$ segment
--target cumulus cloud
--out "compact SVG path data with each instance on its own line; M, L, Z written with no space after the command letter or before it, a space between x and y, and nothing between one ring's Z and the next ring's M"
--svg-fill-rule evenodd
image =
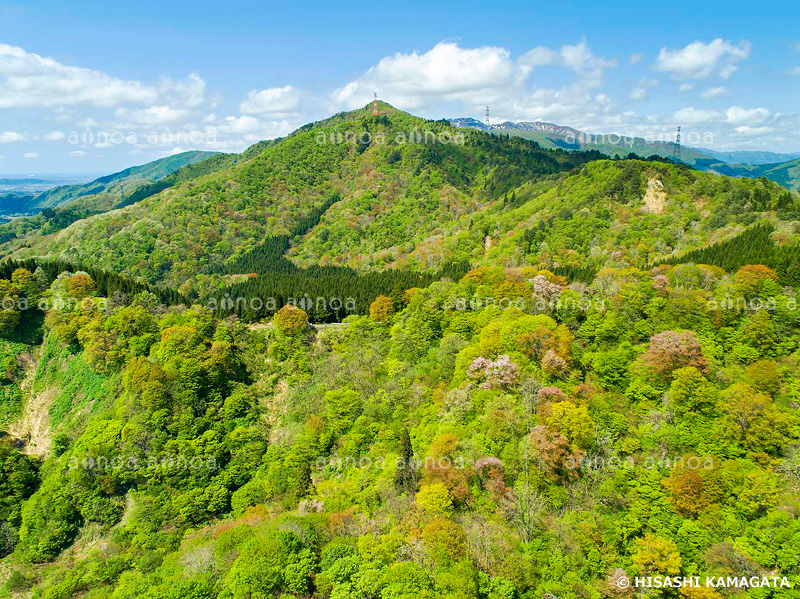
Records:
M796 66L787 70L787 74L795 76L800 76L800 66Z
M618 66L616 61L596 56L589 47L585 39L574 45L566 45L557 50L552 50L545 47L536 47L521 57L518 62L521 66L531 68L540 66L557 65L565 67L577 74L587 83L591 86L597 86L602 83L604 70Z
M213 130L227 136L232 135L239 136L246 141L251 143L265 139L271 139L285 135L294 130L298 124L287 120L269 121L264 121L251 115L243 115L239 116L229 116L224 118L220 124L213 127Z
M763 123L768 120L771 115L770 111L764 108L745 109L737 106L733 106L726 111L726 118L729 123L749 125L755 125Z
M28 152L23 154L23 158L30 159L37 159L41 156L38 153L34 152Z
M162 77L160 81L159 90L159 100L174 107L193 108L197 108L203 104L205 100L206 83L197 73L191 73L185 81L176 81L168 77Z
M13 131L5 131L0 134L0 143L12 143L21 142L25 140L27 136L21 133Z
M434 100L447 102L461 100L480 104L496 99L515 82L516 77L522 74L515 66L508 51L502 48L489 46L465 50L454 43L440 43L425 53L397 54L384 58L361 77L335 90L331 96L334 106L352 109L365 105L372 97L374 91L378 91L384 97L391 98L399 106L409 109L419 108Z
M676 79L693 80L702 80L714 76L727 79L738 69L738 63L748 58L750 54L750 43L746 41L741 41L737 44L718 38L711 42L706 43L699 41L692 43L681 49L670 50L665 47L661 49L657 61L653 66L657 70L669 73Z
M175 108L165 105L160 105L132 111L123 108L119 109L115 112L115 116L120 122L116 125L119 127L131 128L146 127L155 127L167 125L172 125L186 121L193 114L188 109L180 108Z
M37 107L50 107L80 104L89 104L99 106L110 106L122 103L152 103L157 97L158 91L139 82L120 79L96 70L64 65L53 59L30 53L19 47L0 44L0 108Z
M708 110L696 109L692 107L688 107L677 111L674 113L673 118L676 122L690 124L700 124L719 119L722 116L720 112L712 110Z
M59 141L65 139L65 133L61 131L53 131L45 134L42 138L46 141Z
M711 99L726 95L727 93L727 88L720 86L716 87L710 88L702 92L701 97L704 99Z
M605 69L617 66L617 61L595 56L585 39L579 43L558 48L537 47L514 59L507 49L496 47L463 48L454 43L444 42L423 53L398 54L384 58L360 77L336 89L331 95L331 106L333 110L358 108L371 100L373 91L400 108L413 111L431 107L438 103L458 103L474 108L491 103L493 116L502 120L547 120L584 118L606 111L611 101L605 94L593 91L602 84ZM556 67L570 70L574 75L573 81L562 89L530 88L528 84L536 70L542 67Z
M287 86L264 89L259 91L255 90L249 92L246 98L240 105L240 111L246 115L269 115L276 117L296 116L299 108L300 92L288 84Z
M610 109L611 101L607 95L602 93L594 93L589 90L577 88L572 88L565 90L543 89L535 90L530 93L521 93L517 96L509 98L498 104L496 112L501 120L532 121L549 121L561 124L568 124L580 128L597 122Z
M736 128L737 132L744 135L753 136L758 136L766 134L772 132L774 128L767 126L758 127L744 126L740 126Z
M163 122L174 122L180 111L200 107L205 101L206 82L196 73L190 74L186 80L175 80L164 76L154 85L147 85L139 81L122 79L101 71L82 67L65 65L51 58L28 52L20 47L0 43L0 108L54 108L56 119L66 122L80 118L70 107L78 106L107 108L128 105L144 105L152 108L131 115L137 120L131 124L159 124Z
M640 88L634 88L628 96L630 100L635 101L639 101L645 99L647 96L647 90L643 88L639 87Z

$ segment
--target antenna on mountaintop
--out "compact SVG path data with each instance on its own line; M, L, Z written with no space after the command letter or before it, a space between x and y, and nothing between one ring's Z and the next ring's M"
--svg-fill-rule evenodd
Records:
M372 93L374 97L373 101L372 114L376 116L378 115L378 107L377 92Z
M673 154L673 157L680 160L681 154L681 126L678 126L677 129L676 137Z
M487 104L485 114L485 123L487 130L490 130L490 124L489 111L489 107Z

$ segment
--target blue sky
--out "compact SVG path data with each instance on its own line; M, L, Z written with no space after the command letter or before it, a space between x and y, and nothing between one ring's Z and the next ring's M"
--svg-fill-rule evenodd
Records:
M367 103L373 92L394 105L425 117L481 116L486 103L497 120L545 120L597 133L614 133L654 138L671 137L677 124L683 125L685 139L720 149L765 149L800 152L800 10L796 2L761 2L757 5L727 2L451 2L351 3L187 2L0 2L0 173L105 172L148 161L184 149L241 150L258 140L284 134L306 122Z

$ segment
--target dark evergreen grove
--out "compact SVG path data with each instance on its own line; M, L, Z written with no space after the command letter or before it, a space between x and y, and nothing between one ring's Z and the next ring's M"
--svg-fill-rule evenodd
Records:
M94 280L97 291L100 295L107 296L117 292L132 296L141 292L148 292L153 294L163 303L167 305L188 304L189 300L183 296L176 290L137 281L121 275L83 264L76 264L61 260L31 258L20 260L11 259L0 262L0 278L9 278L15 269L22 268L32 272L41 269L49 281L54 281L61 272L85 272Z
M773 268L780 277L781 283L794 286L800 285L800 246L778 246L772 240L771 236L773 229L770 225L760 224L749 229L731 239L687 252L679 256L672 257L661 262L665 264L680 264L689 262L719 266L728 272L734 272L744 265L753 264L762 264Z

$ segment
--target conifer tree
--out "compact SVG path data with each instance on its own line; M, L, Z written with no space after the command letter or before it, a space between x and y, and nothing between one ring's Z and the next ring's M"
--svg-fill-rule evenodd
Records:
M398 494L415 492L419 478L414 458L413 450L409 433L408 428L404 428L400 435L400 441L399 456L395 474L395 488Z

